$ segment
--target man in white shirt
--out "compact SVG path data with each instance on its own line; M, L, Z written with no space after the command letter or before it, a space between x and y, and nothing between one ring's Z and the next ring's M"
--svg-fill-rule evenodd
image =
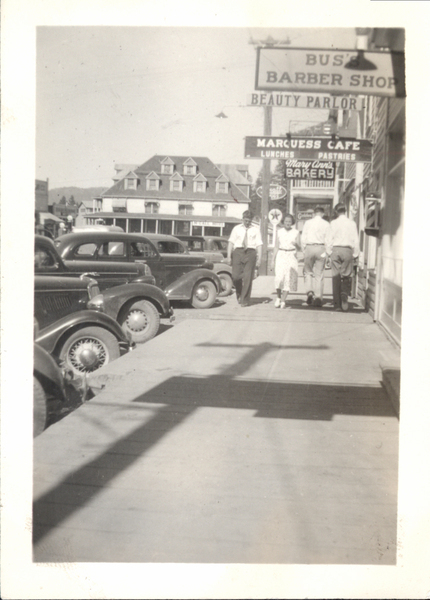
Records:
M329 223L323 218L324 214L324 208L318 205L315 209L313 218L305 222L301 237L301 243L304 254L304 280L307 297L307 305L322 306L324 279L324 272L327 255L326 250L326 244L329 227Z
M353 269L354 259L358 257L359 253L359 241L356 223L346 216L346 207L343 203L335 206L335 213L339 216L330 223L327 247L327 251L330 257L331 262L333 289L333 304L336 309L346 311L348 310L348 297L351 293L351 277Z
M259 227L252 225L253 213L247 209L242 216L242 224L235 226L232 231L228 242L227 261L232 264L232 278L235 286L237 299L240 305L244 307L249 306L249 302L251 294L254 270L260 266L262 255L262 244L263 244Z

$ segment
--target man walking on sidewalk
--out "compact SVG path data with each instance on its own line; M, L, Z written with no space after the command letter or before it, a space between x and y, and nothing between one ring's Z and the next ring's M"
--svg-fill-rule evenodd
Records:
M249 302L251 294L254 270L260 266L262 254L262 244L263 244L259 227L252 225L253 213L248 210L243 213L242 217L243 223L234 227L231 233L228 243L227 262L232 263L232 278L235 286L237 299L240 305L244 307L249 306Z
M301 240L302 249L304 253L304 281L307 298L307 305L322 306L324 278L324 272L327 254L326 251L326 244L329 227L329 223L323 218L324 214L324 208L318 205L315 209L313 218L305 222L302 233Z
M351 293L351 277L353 269L354 258L357 258L359 254L359 241L356 223L346 216L346 206L343 204L337 204L335 208L337 218L332 221L329 228L327 250L331 260L333 295L333 304L336 309L346 311L348 310L348 297Z

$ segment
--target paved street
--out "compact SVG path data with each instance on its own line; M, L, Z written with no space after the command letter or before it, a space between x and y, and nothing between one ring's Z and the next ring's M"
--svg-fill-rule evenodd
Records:
M239 308L233 295L209 310L177 309L177 322L148 343L101 370L92 381L97 396L37 437L34 450L34 561L39 562L149 562L354 564L393 565L396 561L398 419L389 398L381 384L381 356L394 356L398 353L372 319L353 301L349 313L306 307L302 288L290 297L291 309L274 310L273 277L259 277L254 283L251 307Z

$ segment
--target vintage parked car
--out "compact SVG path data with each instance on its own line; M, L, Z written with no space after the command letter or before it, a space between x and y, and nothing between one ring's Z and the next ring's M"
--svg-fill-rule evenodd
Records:
M87 272L100 270L99 265L107 260L125 264L136 262L147 265L155 279L156 285L163 290L170 301L190 301L195 308L209 308L215 303L217 295L222 291L222 285L218 276L213 270L213 264L208 262L203 258L185 254L160 254L155 245L146 234L140 234L109 232L68 233L55 241L59 253L67 266L79 263L84 264Z
M84 257L80 261L65 262L58 258L58 253L50 242L46 237L35 235L35 244L34 269L35 274L63 276L73 276L78 277L84 274L89 274L96 278L100 289L104 290L111 287L128 283L140 283L155 284L155 279L152 275L149 266L143 262L123 262L115 260L110 260L108 256L103 260L98 261L97 266L97 272L94 274L94 261L87 262ZM60 240L70 235L66 234L55 240L55 245L58 246ZM88 231L86 235L92 235Z
M50 354L37 344L34 344L33 389L33 436L35 437L42 433L47 426L48 412L48 402L52 400L65 402L67 396L65 375Z
M55 277L35 274L34 283L34 315L36 322L35 342L68 368L77 376L83 377L119 357L122 349L125 353L134 346L129 333L125 332L113 318L97 310L87 308L89 301L101 294L96 281L86 277Z
M197 256L214 264L213 269L220 279L222 286L222 290L219 294L220 297L229 295L233 288L232 267L224 261L224 256L218 251L201 251L193 250L191 254L195 257ZM151 240L156 245L161 256L168 254L190 254L185 242L175 236L158 234L145 234L147 238Z
M33 353L33 437L38 436L52 422L53 418L58 412L62 412L71 405L78 405L85 401L89 392L85 381L75 377L72 370L57 363L51 355L39 345L35 343ZM37 325L35 321L35 334L37 331Z
M138 265L134 263L113 263L121 277L126 277L126 270L120 271L118 267L126 267L131 275L131 282L123 285L116 285L104 290L87 301L87 308L99 310L105 313L117 321L126 333L131 335L132 342L143 343L151 339L158 333L161 317L174 321L173 310L165 293L153 284L155 280L152 276L145 275L132 279L136 272L131 271L137 266L142 273L150 271L148 265ZM35 243L35 273L58 277L73 276L81 272L82 263L72 262L67 267L59 255L53 243L45 238L36 236ZM91 272L86 274L97 277L97 285L104 263L97 266L97 273ZM151 284L141 282L147 278L152 282ZM109 270L110 275L115 271ZM112 263L106 263L111 267ZM86 275L81 273L81 277Z
M176 237L186 244L187 249L191 252L204 252L221 254L225 258L227 257L228 245L228 238L218 236L202 235L204 236L190 235L177 235Z

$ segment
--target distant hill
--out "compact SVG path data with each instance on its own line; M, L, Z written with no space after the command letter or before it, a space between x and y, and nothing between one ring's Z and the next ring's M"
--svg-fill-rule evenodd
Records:
M82 202L91 202L94 197L98 196L109 188L103 187L86 188L70 187L63 187L59 188L49 189L49 204L59 203L63 196L68 200L72 195L76 203L79 204Z

